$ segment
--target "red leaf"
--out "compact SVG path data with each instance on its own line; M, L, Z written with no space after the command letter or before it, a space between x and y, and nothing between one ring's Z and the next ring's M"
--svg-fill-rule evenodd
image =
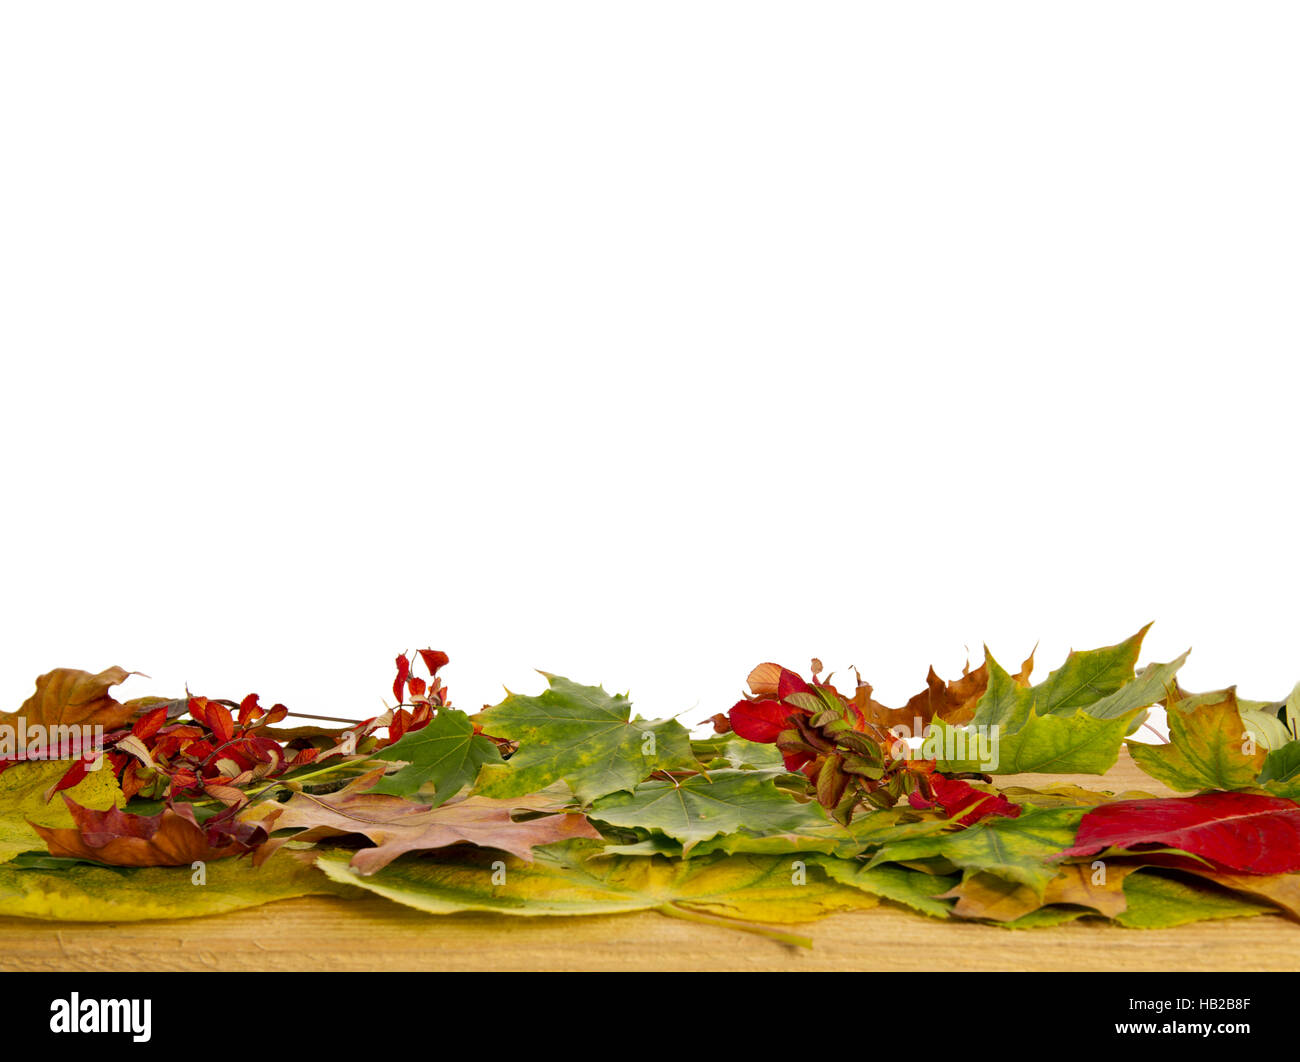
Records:
M241 703L238 716L238 725L243 726L251 720L255 720L261 716L263 711L258 703L259 699L258 694L248 694Z
M793 693L800 692L813 692L811 687L797 674L786 669L782 669L780 675L778 683L778 698L784 700Z
M1061 854L1065 856L1088 856L1109 847L1131 848L1145 844L1172 847L1206 858L1219 867L1235 871L1263 875L1300 871L1300 805L1284 798L1236 792L1213 792L1182 798L1121 801L1096 807L1082 818L1074 846Z
M182 768L175 771L171 777L171 789L173 793L178 793L198 785L198 777L195 772L187 768Z
M233 738L234 726L233 717L225 706L202 697L192 697L187 704L190 716L211 731L219 745Z
M741 700L731 710L729 716L733 731L742 738L761 743L775 743L780 733L791 728L789 721L790 717L797 714L806 715L803 711L772 700L750 701Z
M419 650L419 654L429 672L431 677L435 676L440 668L449 663L449 658L446 653L429 649Z
M219 744L223 744L231 740L234 735L234 721L230 711L223 704L208 702L208 724Z
M405 690L410 671L410 660L404 655L399 655L395 661L397 672L393 687L394 696L398 704L403 703L405 698Z
M87 776L89 764L94 761L95 756L81 758L74 762L61 778L49 791L46 795L47 801L55 793L74 787Z
M991 816L1018 817L1022 809L1000 794L991 794L977 789L964 780L948 778L941 774L931 774L927 780L934 797L928 800L919 790L909 794L909 802L912 807L919 809L931 808L938 804L950 818L954 818L960 826L969 826L982 819Z
M142 741L147 742L157 734L167 721L167 707L163 705L142 715L134 724L131 733Z

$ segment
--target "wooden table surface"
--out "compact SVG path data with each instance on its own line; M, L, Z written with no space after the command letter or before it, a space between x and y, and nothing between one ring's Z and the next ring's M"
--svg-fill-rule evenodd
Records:
M376 898L368 899L301 898L203 919L113 924L58 923L0 918L0 970L122 971L477 970L1066 970L1300 970L1300 925L1279 916L1240 918L1163 930L1136 930L1090 921L1029 931L931 919L890 907L839 914L797 928L815 944L807 951L746 934L646 912L619 916L519 918L472 914L432 916ZM1042 785L1052 780L1117 791L1139 789L1161 796L1170 792L1138 770L1124 751L1117 767L1104 778L1037 775L1001 780L1006 784Z

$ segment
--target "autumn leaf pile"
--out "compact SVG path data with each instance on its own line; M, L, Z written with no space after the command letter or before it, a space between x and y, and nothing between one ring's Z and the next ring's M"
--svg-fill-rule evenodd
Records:
M715 733L700 737L673 718L641 719L628 697L550 674L537 696L515 695L472 715L455 707L441 677L448 656L430 649L398 658L391 709L343 727L285 726L285 706L193 696L118 702L112 692L129 673L58 670L39 677L33 697L0 721L8 733L98 726L103 739L90 749L0 754L0 916L117 922L218 913L300 895L377 896L436 915L472 910L515 916L607 914L640 910L760 932L787 943L808 943L785 927L838 911L894 904L926 917L1028 928L1096 918L1139 929L1276 912L1300 920L1300 691L1276 703L1240 700L1233 689L1191 694L1176 682L1183 658L1137 666L1145 629L1117 646L1071 653L1059 668L1035 683L1032 657L1012 672L987 653L979 667L947 681L931 670L924 689L904 705L887 708L860 677L837 684L816 660L808 677L770 662L756 667L736 705L709 720ZM1114 793L1083 784L1033 784L1032 774L1101 776L1115 765L1124 746L1161 793ZM1170 741L1142 740L1139 729L1154 704L1168 713Z

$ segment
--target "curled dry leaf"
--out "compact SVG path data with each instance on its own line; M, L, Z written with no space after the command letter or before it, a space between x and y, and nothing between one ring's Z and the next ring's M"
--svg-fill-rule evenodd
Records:
M1127 903L1124 891L1124 883L1129 874L1137 870L1136 866L1113 866L1100 873L1085 864L1067 864L1046 886L1041 896L1030 886L990 873L979 871L967 875L961 883L938 898L958 900L951 912L959 918L1010 922L1047 906L1064 905L1090 908L1111 919L1126 910Z
M120 703L108 695L108 690L126 680L133 673L119 667L112 667L97 674L66 668L56 669L37 677L36 690L12 716L24 718L28 726L101 726L106 730L116 729L126 724L135 714L136 706L132 703Z
M369 838L376 847L362 849L353 856L351 867L362 874L373 874L403 853L439 849L458 844L495 848L531 862L535 846L577 838L598 839L602 837L581 813L544 814L517 822L512 813L528 807L528 800L502 800L473 796L434 808L394 796L364 791L375 778L371 774L335 794L316 796L298 792L287 803L266 813L260 821L273 830L298 829L293 840L306 841L356 834ZM267 858L278 845L274 840L254 857L259 862Z
M1236 892L1258 899L1263 899L1276 904L1282 912L1294 920L1300 921L1300 874L1258 875L1236 874L1211 870L1201 867L1186 867L1184 871Z
M240 821L223 814L199 825L189 804L177 804L151 816L128 813L115 808L99 811L83 807L65 796L64 800L76 824L71 828L51 828L32 823L32 827L45 841L51 855L87 860L117 866L141 867L158 866L188 866L197 860L212 861L250 852L266 841L267 833L260 825Z

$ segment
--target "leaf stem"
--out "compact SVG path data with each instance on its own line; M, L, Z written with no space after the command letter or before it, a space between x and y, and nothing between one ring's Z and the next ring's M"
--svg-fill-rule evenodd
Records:
M656 908L660 913L676 918L759 935L788 946L812 949L811 938L788 933L747 922L720 915L702 913L679 905L675 902L668 902Z

